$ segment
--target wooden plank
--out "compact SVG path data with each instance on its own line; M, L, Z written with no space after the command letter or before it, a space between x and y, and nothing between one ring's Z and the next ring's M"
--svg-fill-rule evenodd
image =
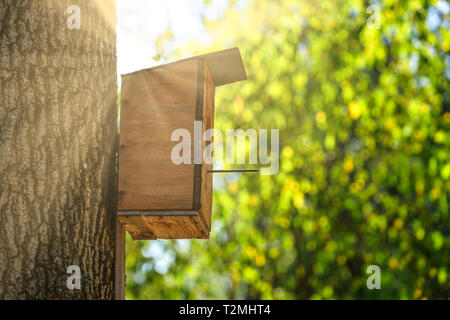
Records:
M137 97L134 99L130 99L130 107L138 107L143 106L143 101L145 106L153 106L171 108L181 106L193 105L195 100L195 93L194 95L195 88L190 84L185 84L185 82L177 83L173 85L150 85L144 80L148 77L143 76L147 74L141 74L135 77L137 78L132 78L135 85L128 88L130 97Z
M193 207L194 166L190 164L175 165L171 159L171 151L178 141L171 142L172 131L181 128L187 129L193 137L197 89L197 62L189 60L182 63L173 64L153 70L149 70L124 77L122 87L121 121L119 161L119 189L118 210L187 210Z
M186 128L191 133L191 153L193 157L194 119L203 121L203 132L214 127L214 97L216 84L206 59L200 58L176 63L126 76L123 83L121 133L119 172L119 209L118 218L134 240L153 239L208 239L211 228L212 194L212 183L213 175L208 172L214 167L205 163L198 164L174 165L170 158L172 147L179 142L171 143L170 138L172 131L179 128ZM203 141L203 148L210 143Z
M125 241L126 237L125 230L122 225L119 221L119 219L116 219L116 236L115 259L115 266L114 270L115 276L115 300L125 300L125 271Z
M220 86L238 81L247 80L246 71L240 53L239 48L235 47L235 48L228 49L207 54L199 56L200 57L205 58L211 73L212 78L214 81L215 86Z
M207 62L216 87L239 81L246 80L247 76L246 72L239 49L240 48L235 47L233 48L227 49L215 52L192 57L185 59L147 69L141 70L128 74L122 75L123 78L145 72L149 70L158 70L169 66L175 68L177 67L180 62L184 62L190 60L196 60L199 58L204 58ZM176 76L182 77L182 74Z
M155 210L160 209L175 210L192 209L193 179L193 172L192 165L171 166L164 163L152 164L138 163L124 164L121 158L119 189L118 199L119 203L118 210Z
M121 145L127 145L145 142L153 143L159 142L168 147L175 143L171 142L171 135L173 130L180 128L184 128L193 131L194 125L193 113L195 109L192 105L173 107L166 107L151 105L131 106L129 102L126 106L128 110L124 110L125 115L121 122ZM193 121L188 121L190 119Z
M148 240L153 240L157 239L150 226L147 225L145 219L141 216L119 216L118 218L123 225L126 230L130 235L133 240L141 240L139 239Z
M192 83L192 68L196 63L196 58L190 58L186 59L153 67L122 75L122 79L125 80L130 77L134 77L142 75L145 82L147 86L161 86L178 84L182 86L189 87L196 86L195 77ZM147 76L151 73L151 77Z
M195 216L199 213L196 211L189 210L183 211L169 211L149 210L147 211L119 211L118 214L120 216L133 216L137 215L144 216Z
M211 230L212 199L213 191L213 175L207 172L212 169L213 165L211 164L203 163L202 167L201 178L202 181L201 186L201 206L199 212L200 215L203 219L208 229ZM204 131L215 128L214 127L215 92L215 86L208 64L203 72L205 73L204 80L203 116L203 123ZM203 141L203 151L210 142Z
M195 121L203 121L204 90L205 74L206 63L204 59L197 59L198 64L197 87L196 104ZM203 165L202 163L198 164L197 162L194 167L194 175L193 198L193 210L199 210L201 206L201 189L202 183L201 174ZM202 135L204 131L204 127L202 133Z
M120 215L119 218L129 233L133 240L175 239L207 239L209 236L209 231L197 211L195 215L168 215Z

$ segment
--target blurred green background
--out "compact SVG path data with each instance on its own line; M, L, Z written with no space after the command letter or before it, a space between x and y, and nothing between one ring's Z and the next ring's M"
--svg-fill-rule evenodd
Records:
M219 16L200 20L210 37L207 45L195 37L180 47L169 46L173 34L169 28L156 41L157 54L154 59L174 59L236 46L240 48L250 80L218 88L216 92L216 128L255 128L280 129L280 172L272 176L248 175L218 175L214 176L213 222L210 240L132 241L128 236L126 299L449 299L449 281L450 103L449 4L444 1L353 1L229 0ZM381 269L381 290L369 290L366 285L368 265L378 265ZM381 18L379 30L370 18L375 13L366 11L370 5L379 5ZM216 6L216 1L201 1L205 9Z

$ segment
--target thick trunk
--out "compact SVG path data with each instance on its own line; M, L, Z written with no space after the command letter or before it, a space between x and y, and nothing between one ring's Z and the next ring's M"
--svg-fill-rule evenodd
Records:
M116 97L115 6L114 0L0 0L0 299L114 299L114 267L116 188L117 117ZM67 287L69 265L79 265L81 272L81 288L72 290ZM69 29L67 21L75 11L66 12L70 5L79 6L81 17L80 29ZM72 26L77 20L71 19Z

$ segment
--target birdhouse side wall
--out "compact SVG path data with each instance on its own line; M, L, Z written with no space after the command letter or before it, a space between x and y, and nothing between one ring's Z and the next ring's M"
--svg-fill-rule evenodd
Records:
M194 197L194 208L198 207L199 213L209 231L211 228L212 199L213 183L213 174L207 171L213 169L213 165L203 161L200 170L196 171L196 179L201 179L200 193L200 197L196 199ZM202 73L203 77L202 82L202 99L201 104L202 114L197 114L197 118L203 122L203 132L214 128L214 111L215 89L215 85L207 64L203 58L202 60L203 68ZM203 139L203 150L206 150L206 148L211 142Z

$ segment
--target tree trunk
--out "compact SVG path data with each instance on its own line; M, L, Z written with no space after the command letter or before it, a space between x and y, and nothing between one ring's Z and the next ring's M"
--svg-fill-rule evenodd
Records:
M116 205L117 93L115 19L115 0L0 0L0 299L114 299L114 262ZM70 265L78 265L81 272L80 289L68 289L67 282L71 274L66 271ZM81 29L72 28L76 22L75 11L67 8L72 5L80 7Z

